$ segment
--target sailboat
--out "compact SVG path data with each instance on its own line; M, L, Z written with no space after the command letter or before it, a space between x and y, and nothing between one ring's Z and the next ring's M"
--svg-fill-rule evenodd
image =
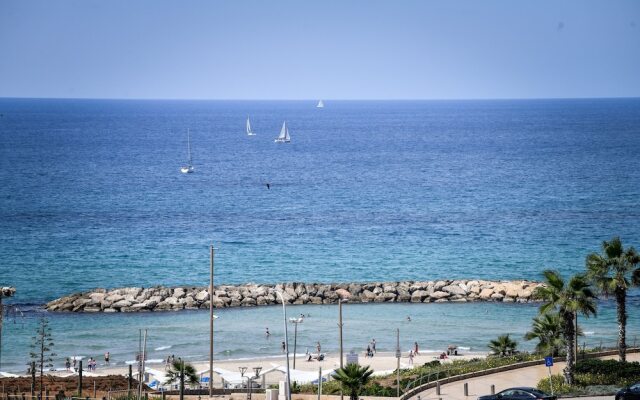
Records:
M286 121L284 121L279 136L273 141L276 143L288 143L290 142L290 138L288 129L286 125Z
M246 132L248 136L254 136L256 135L252 130L249 117L247 117L246 124Z
M319 101L316 107L319 108L324 108L324 105L323 100L319 100Z
M191 148L190 143L190 131L189 128L187 132L188 134L188 164L180 169L181 173L185 174L194 172L194 168L192 164Z

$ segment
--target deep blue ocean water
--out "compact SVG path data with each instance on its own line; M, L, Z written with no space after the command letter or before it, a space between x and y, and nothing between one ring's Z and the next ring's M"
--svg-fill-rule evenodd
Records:
M208 244L216 243L216 283L300 281L357 281L448 278L539 279L543 268L556 268L567 274L582 270L587 253L599 250L600 242L620 234L624 243L640 247L640 99L362 102L326 101L324 109L315 109L315 102L55 100L0 99L0 284L17 286L18 294L14 302L38 304L64 294L96 287L208 284ZM191 133L195 174L183 175L178 170L186 161L187 127ZM286 119L293 142L283 145L272 142ZM21 354L5 337L3 359ZM256 137L245 136L244 123L250 115ZM89 324L89 317L73 316L74 324ZM70 317L55 317L58 325Z

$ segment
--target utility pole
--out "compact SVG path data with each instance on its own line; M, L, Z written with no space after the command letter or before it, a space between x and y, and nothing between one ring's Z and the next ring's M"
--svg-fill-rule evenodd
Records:
M210 247L210 272L209 295L209 300L210 304L209 308L210 326L210 335L209 358L209 398L213 397L213 358L214 344L213 339L214 325L213 302L213 293L214 271L214 248L212 244Z
M342 305L342 298L338 298L339 312L339 324L338 322L339 330L339 344L340 360L339 365L341 370L343 367L343 361L344 357L343 352L343 328ZM344 398L343 390L341 388L340 393L340 400L343 400Z
M401 354L399 338L399 328L397 328L397 345L396 349L397 367L397 397L400 397L400 362Z
M318 388L318 400L321 400L322 392L322 368L320 365L319 369Z
M142 391L144 379L145 364L146 354L147 333L147 329L146 328L144 332L143 346L141 356L141 369L139 385L139 399L141 400L142 398Z

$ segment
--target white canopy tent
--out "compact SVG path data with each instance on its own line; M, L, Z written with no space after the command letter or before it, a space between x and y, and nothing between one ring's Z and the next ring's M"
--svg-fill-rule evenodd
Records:
M247 377L252 376L253 378L253 371L247 371L244 377L239 373L241 372L230 371L222 368L214 367L213 372L220 376L220 377L224 383L229 385L236 386L241 386L246 383ZM269 373L277 369L274 368L263 370L259 373L258 377L262 377L268 373ZM208 376L209 372L209 368L207 368L197 372L200 377L204 376Z
M294 369L290 369L290 376L291 382L296 382L300 384L314 383L317 384L318 376L318 372L314 371L306 371ZM332 370L323 371L322 376L323 378L327 378L333 375L336 369L330 369ZM286 367L273 364L276 370L281 372L286 375Z
M164 386L167 382L168 378L166 372L146 367L145 368L145 372L149 373L156 380L157 380L160 386Z

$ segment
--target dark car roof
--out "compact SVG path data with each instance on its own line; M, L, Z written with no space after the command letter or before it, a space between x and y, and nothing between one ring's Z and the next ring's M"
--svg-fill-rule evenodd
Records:
M507 390L520 390L524 391L531 392L537 395L538 394L543 394L548 395L548 394L536 388L532 387L511 387L513 388L508 388L502 391L503 392Z

